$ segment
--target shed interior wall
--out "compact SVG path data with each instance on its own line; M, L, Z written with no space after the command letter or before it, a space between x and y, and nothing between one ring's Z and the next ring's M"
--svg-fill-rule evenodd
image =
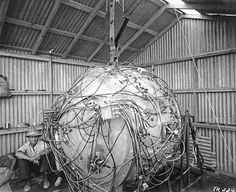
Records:
M55 102L56 97L67 90L78 76L87 69L90 64L95 66L95 63L86 63L82 61L71 61L52 59L52 63L48 57L35 57L28 55L3 51L0 51L0 73L8 78L12 96L8 98L0 98L0 127L22 127L23 123L38 124L43 121L43 117L42 113L44 109L50 108L52 103L52 97ZM53 89L53 97L51 94Z
M198 128L198 133L203 136L210 136L212 141L212 150L216 152L217 157L217 169L223 172L235 175L236 171L236 140L236 81L236 22L223 20L181 19L162 35L150 46L133 60L133 64L141 66L154 73L165 80L174 91L183 114L185 110L189 110L191 115L194 115L195 122L205 123L203 127Z

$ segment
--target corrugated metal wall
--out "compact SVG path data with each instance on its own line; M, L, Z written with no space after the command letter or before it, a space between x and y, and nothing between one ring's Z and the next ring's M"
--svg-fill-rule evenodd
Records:
M142 53L133 60L134 64L146 67L148 71L151 71L160 77L164 79L175 92L182 112L187 109L195 116L195 121L211 124L216 124L233 125L235 130L226 130L222 133L226 135L224 144L219 129L201 128L199 133L204 136L210 136L213 141L213 149L217 154L217 169L232 174L236 174L236 165L232 163L229 153L232 153L234 162L236 162L236 144L235 140L236 120L236 37L236 23L228 21L219 20L181 19ZM225 143L229 145L227 150ZM230 152L227 151L229 148Z
M13 56L17 54L15 52L12 57L10 54L3 55L1 51L0 58L0 74L7 76L9 80L12 91L12 97L8 98L0 98L0 126L5 128L8 123L13 127L19 127L26 122L31 124L34 123L39 124L42 120L42 113L43 109L49 108L51 105L50 95L51 91L51 66L50 62L48 58L42 57L42 59L39 57L35 59L28 56ZM52 62L53 75L53 91L55 91L54 101L58 94L67 90L79 74L86 70L87 66L78 65L72 64L69 62L61 63L63 62Z
M16 132L11 131L7 132L6 130L3 134L1 131L0 136L0 156L10 153L14 152L21 146L25 143L26 139L26 133L28 129L24 128L19 131L14 131Z
M209 52L211 51L220 50L236 46L236 26L235 22L231 22L210 20L184 19L182 19L172 27L140 55L134 59L134 64L140 64L153 62L178 58L190 55L189 48L191 51L192 55Z
M69 88L79 75L85 71L87 67L85 67L67 64L61 63L53 63L53 75L54 73L53 82L53 90L56 91L64 91L69 89Z
M236 128L232 127L230 128L224 129L224 127L221 127L221 131L216 125L215 127L211 126L210 127L206 126L207 127L199 127L197 128L198 132L201 136L206 136L211 138L212 142L212 151L216 152L216 169L223 171L225 173L234 174L235 176L236 170L236 165L235 167L236 157Z

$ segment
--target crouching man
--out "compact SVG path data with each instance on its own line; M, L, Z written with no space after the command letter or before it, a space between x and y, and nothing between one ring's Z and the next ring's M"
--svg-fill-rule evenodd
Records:
M51 159L49 153L50 151L45 142L39 139L41 135L41 133L34 129L33 129L29 131L28 132L26 136L27 137L29 141L27 142L17 150L15 155L16 155L19 168L20 168L23 178L26 179L26 183L24 189L25 192L30 191L31 187L32 172L33 173L38 174L40 173L44 175L44 180L43 185L44 189L45 189L49 188L50 184L49 180L48 179L48 175L51 171L50 166L48 160Z

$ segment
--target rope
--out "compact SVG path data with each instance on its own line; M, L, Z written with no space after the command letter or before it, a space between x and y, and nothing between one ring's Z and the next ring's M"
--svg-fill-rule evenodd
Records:
M208 95L205 87L204 84L203 80L199 71L197 67L197 65L193 56L192 51L190 47L190 45L187 39L185 32L180 24L180 20L178 15L176 11L178 10L174 9L175 10L175 14L183 36L189 52L190 56L192 59L193 65L196 71L197 71L198 79L200 80L201 86L202 86L208 102L211 110L216 121L217 126L220 132L220 134L223 139L224 143L229 155L230 159L234 166L235 168L235 163L232 156L231 152L227 143L224 134L223 136L223 132L220 126L218 117L216 115L210 99Z

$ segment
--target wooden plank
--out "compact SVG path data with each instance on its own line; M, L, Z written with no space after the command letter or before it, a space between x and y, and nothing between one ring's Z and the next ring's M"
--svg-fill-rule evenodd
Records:
M88 12L92 12L92 10L93 8L87 6L82 4L75 1L69 0L62 0L62 3L68 6L70 6L76 9L83 10L81 11ZM100 13L99 11L98 16L103 17L105 17L105 13L101 12Z
M193 126L203 128L214 129L219 130L219 128L217 124L213 124L201 123L193 123L192 122ZM224 125L220 125L221 130L224 131L229 131L236 132L236 126Z
M7 23L13 24L17 25L22 26L29 28L35 29L38 30L42 30L43 26L41 25L35 24L25 21L13 18L7 17L5 19L6 24Z
M211 15L204 15L190 14L186 14L181 17L184 19L188 19L207 20L209 21L210 20L222 21L235 22L236 20L236 16L230 16L232 17L227 16Z
M192 79L192 83L191 87L195 89L198 89L198 66L195 58L192 62L191 68L193 80ZM196 122L197 120L198 122L199 116L198 118L199 112L198 95L195 91L192 95L192 107L193 111L192 112L194 116Z
M28 131L30 127L16 127L18 128L14 128L4 129L0 131L0 135L6 135L19 133L23 133ZM34 127L37 129L40 130L42 129L42 126L40 125L38 125Z
M138 65L136 66L144 67L142 66L149 67L159 65L163 65L168 64L180 62L192 60L193 58L195 59L199 59L204 58L217 56L231 54L236 53L236 47L232 47L234 48L231 48L220 50L208 52L195 55L185 57L177 58L172 59L163 61L148 63L146 63Z
M118 60L117 61L118 56L117 54L117 50L115 46L115 2L116 4L115 0L110 0L109 3L109 39L110 47L109 45L110 51L109 53L110 57L109 63L115 65L116 65Z
M68 47L63 55L63 58L66 58L72 49L79 39L82 34L87 28L90 24L96 15L97 13L103 5L104 4L105 0L100 0L96 6L92 11L88 18L86 20L81 28L73 40Z
M204 88L206 89L201 88L185 89L175 89L173 90L175 94L186 93L203 93L208 92L206 93L211 92L235 92L236 90L236 88L234 87L222 87L220 88Z
M144 31L146 29L151 25L163 14L166 9L166 5L164 6L163 6L148 20L134 35L122 46L120 51L119 54L123 53L127 47L131 45Z
M235 10L236 8L236 3L229 3L225 4L221 3L213 3L215 4L207 3L202 4L200 3L171 3L169 4L168 4L167 8L170 9L193 9L206 10L210 10L214 9L213 10L217 9L229 11L233 9Z
M56 13L61 3L61 0L56 0L51 11L45 24L35 44L32 51L32 54L36 54L37 51L40 45L43 40L44 37L47 32L50 25L53 20Z
M28 54L15 53L3 51L0 51L0 56L10 57L17 58L28 59L33 60L46 61L48 62L50 58L45 56L27 55ZM102 66L102 64L100 63L88 63L84 61L75 61L63 59L57 58L53 58L53 62L60 63L65 63L71 65L84 66L88 67L95 66ZM10 46L5 46L1 44L0 46L3 47L13 49L15 48ZM48 53L40 51L39 52L44 54L48 54ZM62 55L57 55L60 56ZM101 62L100 60L99 62Z
M17 53L8 52L4 51L0 51L0 56L8 57L17 58L28 59L32 60L47 61L49 60L49 58L43 57L32 55L23 54Z
M141 27L141 26L131 22L128 22L127 27L129 27L133 29L139 30ZM144 31L154 36L158 35L158 32L156 32L150 29L144 29Z
M0 36L1 34L4 22L8 8L10 0L2 0L1 4L0 5L1 5L0 10Z

